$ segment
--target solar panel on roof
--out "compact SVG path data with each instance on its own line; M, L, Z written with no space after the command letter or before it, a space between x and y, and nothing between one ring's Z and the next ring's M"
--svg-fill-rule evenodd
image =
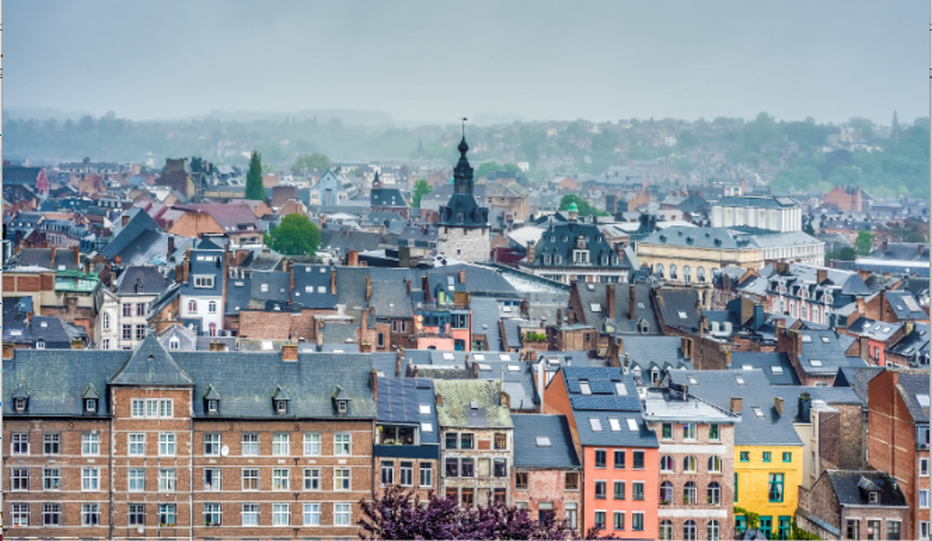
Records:
M600 379L596 379L594 380L590 380L589 384L594 394L614 394L614 386L610 380Z
M578 380L570 378L571 379L567 379L567 388L570 393L574 393L579 394L581 391Z

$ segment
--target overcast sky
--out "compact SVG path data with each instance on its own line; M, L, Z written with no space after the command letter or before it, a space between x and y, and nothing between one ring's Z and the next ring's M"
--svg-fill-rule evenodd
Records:
M3 4L3 107L46 107L101 115L110 110L132 119L177 118L216 110L289 111L336 108L385 111L400 120L449 121L479 113L516 114L530 120L649 118L711 119L720 116L752 118L764 110L782 120L801 120L810 115L820 122L841 122L858 115L889 125L894 109L902 122L929 115L929 2L915 0L723 1L455 1L192 1L6 0Z

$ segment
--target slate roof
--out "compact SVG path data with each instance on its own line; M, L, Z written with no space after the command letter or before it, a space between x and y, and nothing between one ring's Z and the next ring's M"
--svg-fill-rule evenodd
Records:
M567 417L562 415L517 415L512 418L514 425L514 467L533 469L575 469L581 467L573 442Z
M120 296L127 295L143 294L150 295L155 294L159 295L165 292L174 282L163 276L155 266L129 266L120 275L117 280L117 285L116 294ZM142 292L137 293L136 288L137 284L143 287Z
M845 506L907 506L906 499L896 482L888 473L879 471L826 470L823 474L827 476L840 505ZM870 504L869 495L871 491L879 492L879 502L875 504Z
M370 192L370 206L375 207L402 207L407 208L407 203L400 190L396 188L383 188L377 189L373 188Z
M640 322L646 323L650 335L662 335L656 312L650 298L651 287L647 284L626 285L622 284L614 284L615 290L615 312L612 317L616 335L624 335L641 334ZM584 285L577 283L576 288L582 310L583 321L604 332L606 319L610 315L606 313L607 289L607 284L597 283ZM629 301L632 286L634 288L635 302L635 315L631 318ZM595 304L599 306L599 311L593 310Z
M888 353L892 353L906 357L912 362L917 362L921 361L922 364L928 364L930 349L930 344L929 325L925 324L915 324L913 331L905 336L890 348L887 349Z
M337 268L323 265L302 264L295 262L294 267L294 280L295 284L293 296L293 302L308 308L327 309L334 309L337 298L337 294L332 294L330 284L331 272ZM322 293L320 288L324 288Z
M478 334L485 334L489 350L499 351L503 348L498 324L500 319L498 308L498 302L491 298L476 297L471 299L470 306L472 313L472 317L471 322L473 335ZM509 344L513 343L509 337ZM516 343L521 344L520 340ZM508 328L506 325L506 334Z
M550 220L535 247L534 261L526 261L527 265L538 269L571 267L591 269L608 268L616 269L620 271L631 270L633 266L630 257L624 253L620 259L613 246L606 241L605 236L595 224L578 220L560 223ZM588 263L576 263L574 255L581 237L588 255ZM557 262L556 256L561 258L561 262Z
M910 291L886 291L884 294L890 306L901 321L910 319L917 320L928 320L929 316L922 308L917 298Z
M434 380L434 392L442 397L442 404L436 407L439 425L444 428L513 428L509 407L499 405L499 394L502 390L502 384L496 380ZM476 408L470 406L475 402Z
M731 397L742 397L741 422L735 426L735 445L760 445L803 446L801 441L793 426L792 403L799 397L786 392L786 388L772 387L762 370L716 370L674 371L669 373L672 381L678 384L688 386L689 393L704 399L727 411L730 407ZM784 398L784 414L779 414L775 409L774 396ZM763 417L757 416L758 409Z
M847 387L852 389L865 407L868 405L868 386L870 381L885 370L883 367L874 367L842 367L839 372L834 381L833 386L843 388Z
M682 326L686 330L698 331L700 319L700 307L698 291L692 288L662 288L655 290L657 304L665 325L675 328Z
M752 241L751 235L729 228L671 226L661 231L653 233L640 240L640 244L668 245L672 246L735 250L744 249L751 247Z
M837 374L839 368L851 366L856 367L868 365L859 357L848 357L845 353L857 339L853 336L841 335L833 330L802 330L803 337L802 350L797 356L803 371L810 376L833 376Z
M161 345L154 334L148 334L142 342L135 348L130 356L114 375L107 382L112 385L176 386L188 386L193 385L193 381Z
M671 367L675 369L684 366L692 368L689 358L684 356L681 347L682 341L680 337L672 336L642 336L635 335L624 337L624 352L621 356L624 363L625 357L633 365L637 365L643 370L650 370L655 366L661 369Z
M749 367L755 370L761 370L771 385L800 385L800 380L787 354L772 352L740 352L736 351L732 353L730 370L744 370Z
M929 423L929 406L921 406L917 399L917 395L924 395L927 403L929 399L929 370L898 370L898 374L896 388L910 413L915 423Z
M864 337L882 342L886 342L890 340L893 335L903 327L903 323L889 323L875 320L863 317L858 317L848 328L847 330L851 335Z
M714 206L727 207L745 207L768 208L781 208L798 206L793 200L787 197L757 196L728 196L713 204Z
M125 226L120 226L114 227L115 233L109 243L101 250L101 254L106 258L111 259L116 255L120 254L134 241L146 231L157 232L162 231L150 215L137 206L123 212L131 214L131 217Z
M867 258L884 260L907 261L912 261L928 263L930 247L929 243L898 243L886 242L886 251L882 245L871 253Z

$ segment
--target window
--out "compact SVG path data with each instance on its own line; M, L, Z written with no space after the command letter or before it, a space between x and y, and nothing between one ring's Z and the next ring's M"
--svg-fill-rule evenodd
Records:
M445 461L445 472L446 476L451 477L457 477L459 470L459 463L457 458L452 458L448 457Z
M920 529L920 539L929 539L929 521L922 521L919 523Z
M900 521L888 521L887 526L887 540L900 540Z
M846 529L846 539L859 539L859 526L860 520L858 519L853 520L848 518Z
M290 455L290 433L274 433L272 441L272 456L286 456Z
M636 531L640 531L644 530L644 513L636 511L632 513L632 529Z
M127 490L133 492L140 492L145 491L145 469L130 469L128 472L128 483Z
M131 416L135 418L171 418L173 413L173 399L131 399Z
M573 529L577 528L578 513L577 510L577 502L565 502L564 506L565 510L565 520L568 527Z
M273 517L272 526L286 526L290 525L290 504L286 503L274 503L272 507Z
M919 458L919 476L929 476L929 458Z
M614 481L614 488L613 495L614 499L619 500L625 500L625 481Z
M722 465L720 457L716 456L711 456L708 461L708 473L721 473L721 465Z
M719 441L720 439L719 430L720 432L720 425L717 423L713 423L709 425L709 441Z
M192 314L196 314L197 312L197 301L191 299L188 303L188 311Z
M598 480L594 482L595 490L595 498L600 499L606 499L606 481L602 480Z
M472 433L464 433L460 435L460 449L469 450L474 448L473 441L474 443L474 437Z
M868 520L867 523L868 528L867 535L867 539L872 540L877 540L881 538L880 533L881 521L877 520Z
M785 540L790 539L792 531L792 518L789 516L779 516L778 519L778 539Z
M12 443L11 444L11 453L14 455L29 455L29 437L28 433L13 433L11 436Z
M741 451L743 452L740 452L740 461L743 462L749 462L749 452L745 451Z
M349 433L336 433L334 436L334 455L350 455L351 451L351 441Z
M697 537L697 526L695 521L690 519L684 523L683 534L683 541L696 541Z
M579 490L579 476L578 472L566 472L565 477L565 490Z
M625 459L626 451L620 451L616 450L614 453L614 469L625 469Z
M784 475L781 473L771 473L768 477L769 488L768 493L768 502L783 502L783 488Z
M110 314L107 312L103 312L102 315L102 329L106 331L110 330Z
M176 350L180 349L180 341L178 337L172 336L169 340L169 349L172 350Z
M695 482L690 481L684 484L684 504L696 504L698 501L698 495L697 486Z
M217 305L216 301L210 301L208 304L208 313L211 314L216 314L217 310Z
M158 480L159 484L158 489L161 492L168 492L175 491L177 485L176 470L173 468L162 468L158 470Z
M927 508L929 505L928 498L929 492L927 489L919 490L919 508Z
M599 530L605 529L605 525L606 515L605 511L595 511L594 520L594 526Z
M99 469L95 467L82 468L82 491L94 491L99 490L100 486Z
M465 477L475 477L474 459L470 458L462 458L460 464L460 476Z
M394 461L381 461L381 485L390 485L394 484Z
M616 530L623 530L625 526L625 516L624 512L615 511L613 514L613 528Z
M717 520L710 520L707 526L707 541L720 541L720 526Z
M685 473L696 473L697 467L696 460L694 456L686 456L684 459L684 463L683 468Z
M336 468L334 471L334 490L341 491L346 491L350 490L351 469L345 468Z
M707 502L711 505L720 505L721 501L721 489L719 483L713 481L708 485L707 490Z
M494 436L494 449L498 450L502 450L507 449L507 438L506 434L502 433L496 433Z
M136 303L136 316L139 317L144 317L146 314L146 310L147 306L146 303Z
M195 275L193 278L193 286L196 288L214 288L214 276L210 275ZM267 292L267 284L263 284L265 287Z
M43 454L48 455L56 455L60 454L61 444L61 435L57 433L46 433L43 437Z
M174 433L159 433L159 456L174 456L176 453L176 439Z
M303 450L305 456L319 456L321 453L321 433L304 433Z
M139 324L135 326L135 339L137 340L141 340L145 338L146 330L146 326L144 325Z
M761 516L760 518L759 529L763 531L768 538L772 537L772 516Z
M673 523L669 520L663 520L660 524L659 535L659 539L662 541L673 541Z
M400 485L409 487L413 485L413 462L401 462L400 467Z
M43 526L61 526L61 505L57 503L47 503L43 505Z
M217 491L221 490L221 470L218 468L204 468L204 491Z
M242 444L241 453L245 456L258 456L259 452L259 435L256 433L244 433L242 436Z
M145 433L132 433L128 435L128 454L132 456L145 456Z
M447 433L445 436L445 449L457 449L458 438L456 433Z
M60 468L54 467L47 467L43 469L43 490L60 490L61 486L61 472Z
M632 483L632 496L634 500L644 500L645 496L644 489L644 482L636 481Z
M672 457L664 455L666 456L661 457L660 468L662 472L673 472L674 470L673 460Z
M683 436L685 441L695 441L697 438L697 429L695 423L685 423L683 429Z
M762 453L763 462L767 463L771 462L771 452L766 452L766 451Z
M782 455L782 460L784 463L788 463L792 462L792 452L783 452Z
M644 451L633 451L633 468L636 470L644 470L644 465L645 455Z
M24 491L29 490L29 468L13 468L11 472L11 488L15 491Z
M334 503L334 526L349 526L351 518L351 504L347 503Z
M419 470L419 485L422 487L432 487L432 467L431 463L420 463Z
M662 440L668 440L672 439L672 423L662 423Z
M602 449L595 449L595 467L602 468L606 467L606 450Z
M131 317L132 315L132 304L130 303L126 303L122 305L122 311L123 317Z
M305 503L303 513L303 524L306 526L320 526L320 503Z
M259 490L259 469L242 469L242 490Z
M311 490L316 491L321 489L321 473L319 468L305 468L303 476L304 478L304 490Z
M668 505L672 503L673 499L673 486L671 482L667 481L660 484L660 495L661 505Z
M205 503L203 512L204 518L204 526L220 526L222 523L222 518L221 503Z
M272 471L272 478L273 482L272 489L277 491L290 490L290 470L286 468L274 468Z
M145 504L129 504L127 514L129 526L145 526Z
M465 508L471 508L474 504L474 493L473 489L469 488L463 488L461 492L460 505Z
M528 472L515 472L515 489L528 489Z

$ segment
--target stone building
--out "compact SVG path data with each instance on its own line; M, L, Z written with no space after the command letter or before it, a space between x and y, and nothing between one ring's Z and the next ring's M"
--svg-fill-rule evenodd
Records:
M458 147L461 156L454 170L454 192L446 206L440 207L437 225L439 229L438 254L462 261L473 262L484 262L490 259L490 232L488 208L479 206L474 196L473 170L466 157L468 147L464 136Z
M800 489L800 506L797 512L797 521L800 527L824 539L884 539L891 540L916 538L907 534L907 525L911 514L905 498L895 479L885 472L875 471L825 470L810 490Z

